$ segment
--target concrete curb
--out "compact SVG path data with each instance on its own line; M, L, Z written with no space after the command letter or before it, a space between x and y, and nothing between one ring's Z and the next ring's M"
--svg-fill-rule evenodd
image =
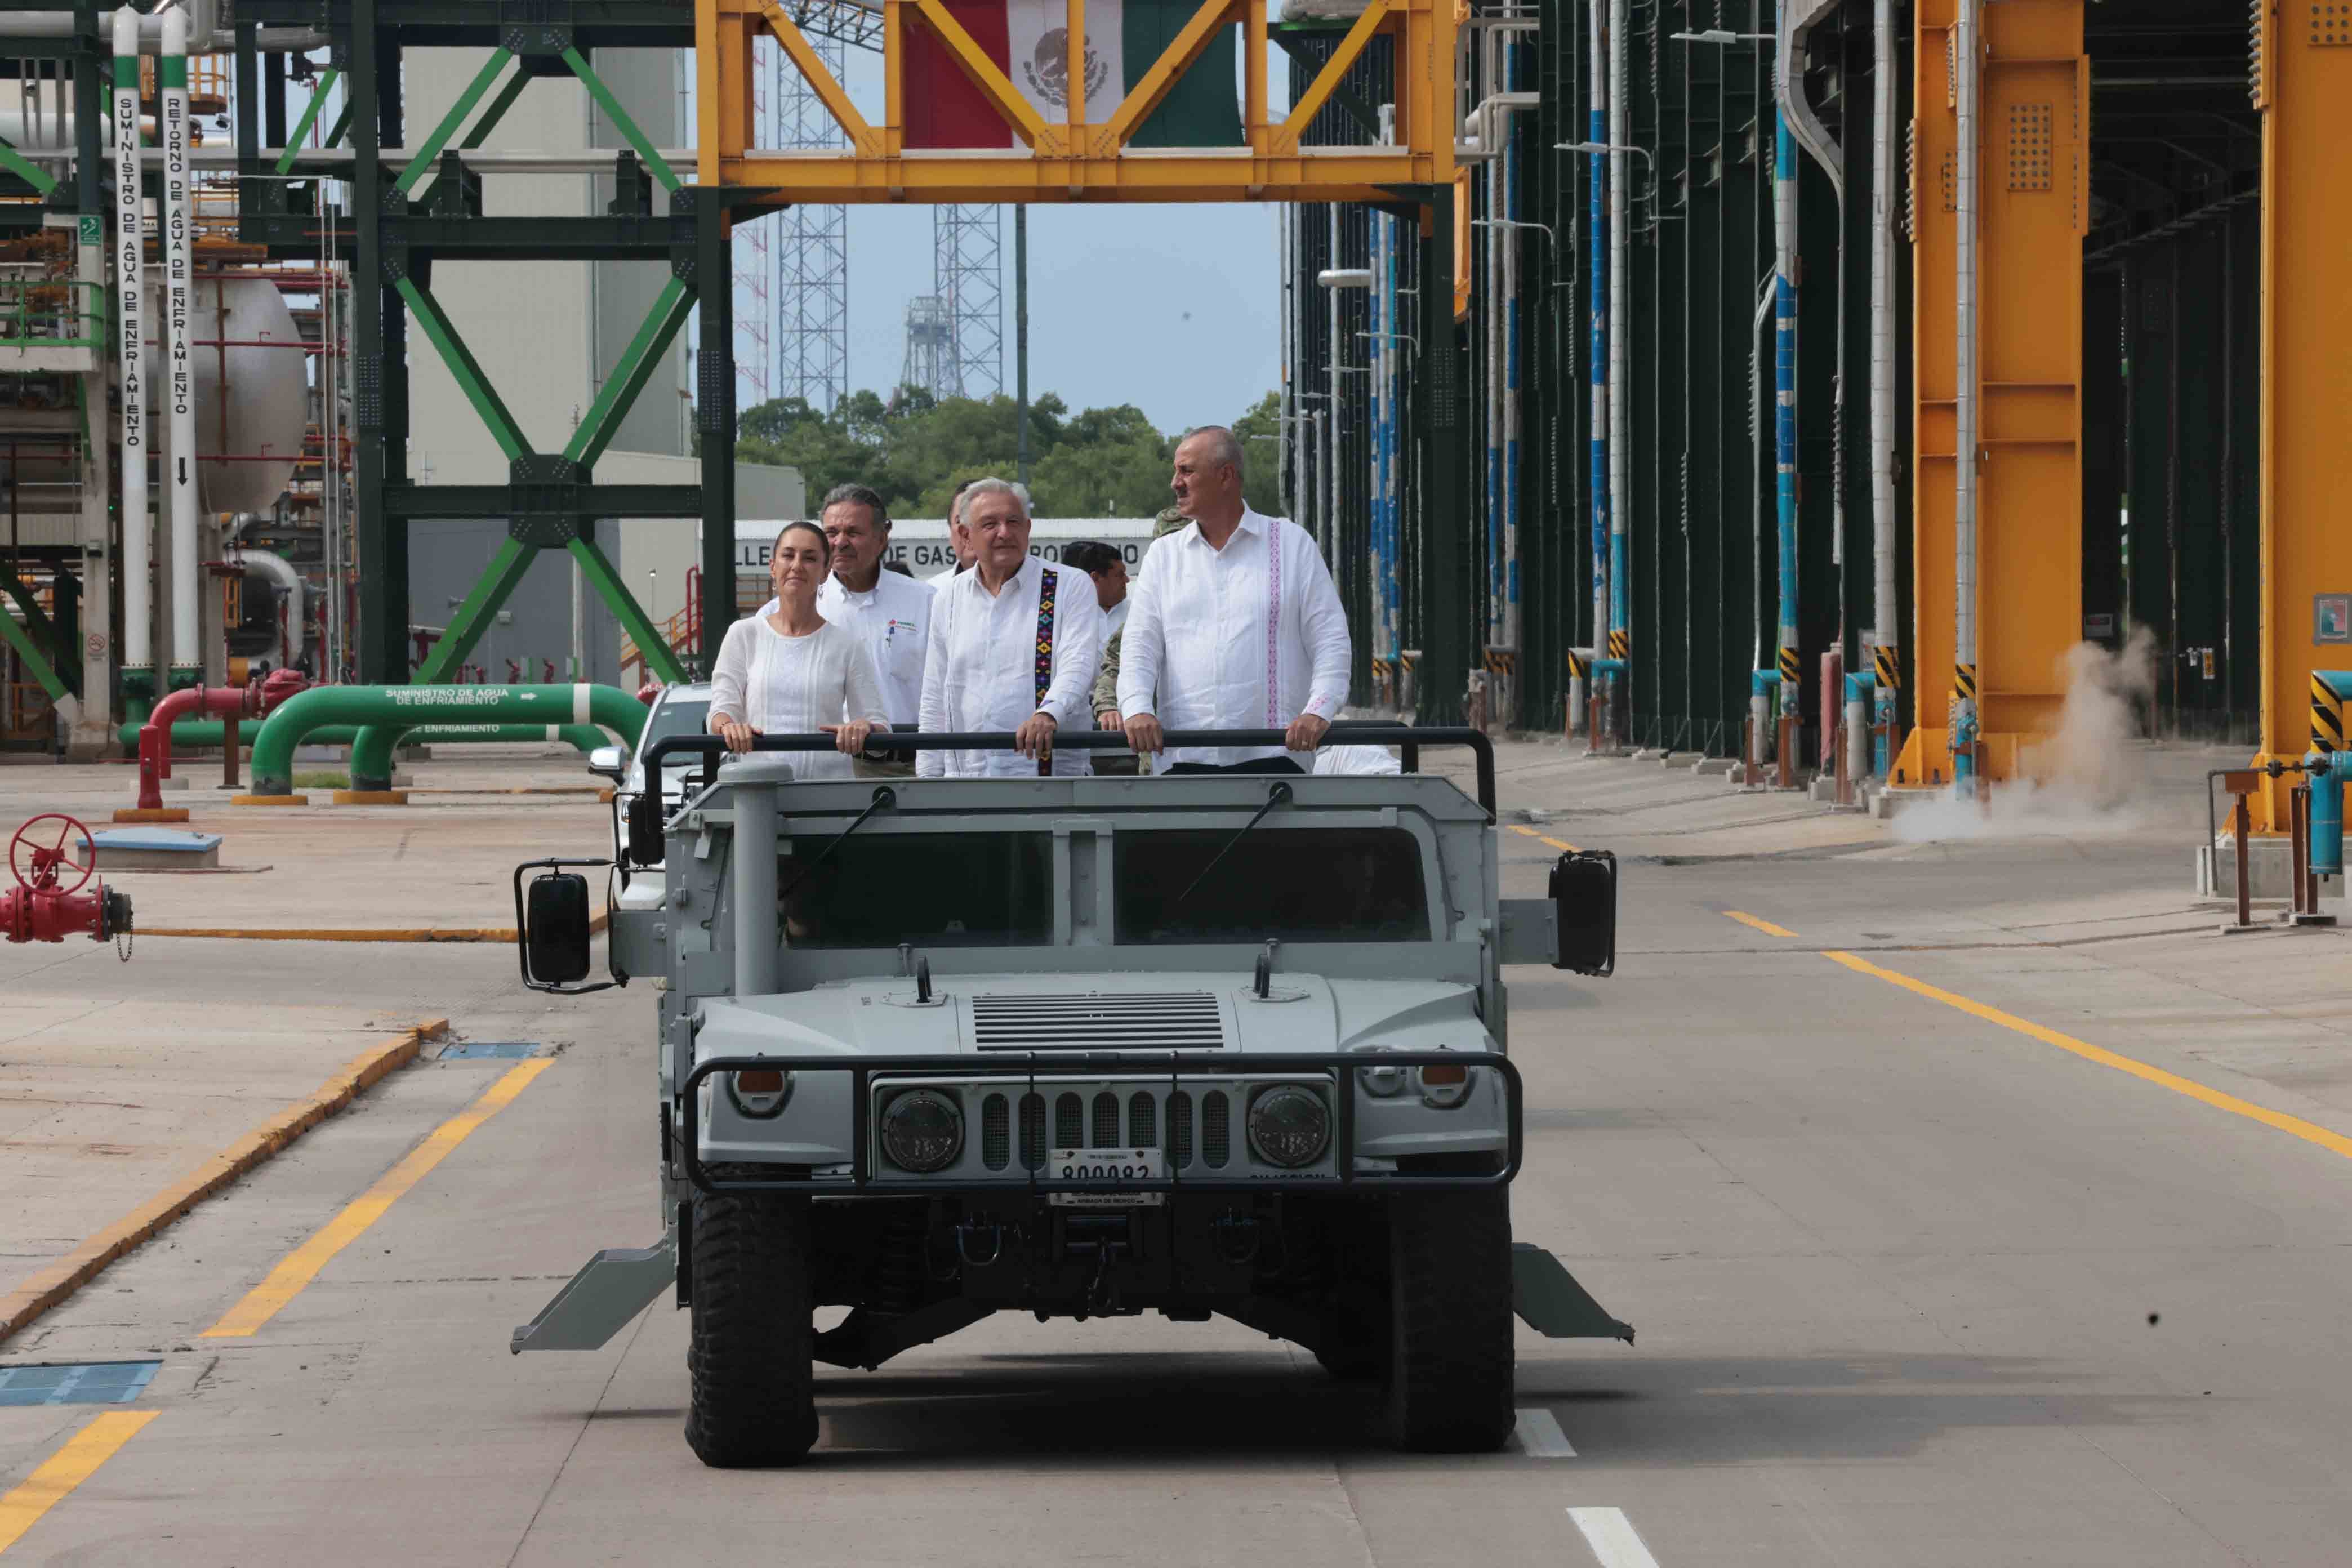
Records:
M519 933L515 928L141 928L134 933L139 937L170 937L259 941L408 943L503 943L516 942ZM601 934L608 929L608 910L592 917L590 934Z
M88 1240L71 1253L0 1299L0 1342L5 1342L67 1300L113 1262L177 1220L199 1204L279 1152L318 1123L348 1106L359 1093L417 1057L425 1041L446 1033L447 1020L436 1018L421 1024L360 1055L307 1099L268 1121L196 1171Z

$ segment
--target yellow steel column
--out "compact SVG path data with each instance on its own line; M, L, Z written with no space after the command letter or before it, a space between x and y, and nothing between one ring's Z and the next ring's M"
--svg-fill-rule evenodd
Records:
M1977 700L1986 774L2000 780L2019 773L2021 747L2046 728L2063 699L2063 660L2081 635L2081 242L2088 220L2088 76L2082 0L1976 0L1982 45L1978 113L1975 429ZM1899 784L1949 783L1948 695L1971 674L1955 669L1958 357L1957 239L1958 65L1953 24L1965 0L1922 0L1917 21L1915 191L1915 725L1895 768Z
M2311 671L2352 666L2352 450L2341 430L2347 358L2352 355L2352 296L2335 277L2352 237L2352 209L2344 201L2341 166L2352 120L2352 9L2302 0L2263 0L2257 7L2254 100L2263 119L2260 521L2262 759L2300 760L2311 745ZM2287 824L2287 779L2270 780L2253 801L2257 828L2281 833Z

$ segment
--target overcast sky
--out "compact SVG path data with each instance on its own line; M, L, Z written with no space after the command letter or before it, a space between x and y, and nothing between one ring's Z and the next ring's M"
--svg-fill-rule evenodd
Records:
M1163 431L1233 420L1279 383L1277 210L1271 205L1038 205L1029 208L1031 394L1058 393L1073 409L1133 403ZM889 391L902 377L906 302L933 289L932 211L927 205L849 208L851 387ZM1013 217L1002 208L1004 391L1014 391ZM879 54L851 52L845 83L865 114L879 120L882 78ZM1269 71L1277 113L1286 99L1286 72Z

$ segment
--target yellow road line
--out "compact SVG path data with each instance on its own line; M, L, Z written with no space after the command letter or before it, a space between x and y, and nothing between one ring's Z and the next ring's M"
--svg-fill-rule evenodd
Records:
M1563 851L1572 853L1579 852L1577 846L1555 837L1549 837L1526 825L1511 825L1513 831L1536 839L1542 843Z
M1748 913L1737 910L1723 910L1728 918L1770 935L1784 938L1794 938L1799 934L1786 928Z
M277 1265L271 1274L200 1337L250 1337L306 1288L328 1263L366 1230L475 1131L511 1101L554 1061L543 1057L517 1064L462 1112L444 1122L359 1197Z
M275 1155L319 1122L350 1104L357 1094L417 1056L423 1042L446 1032L446 1019L430 1020L359 1055L308 1099L276 1115L192 1173L103 1230L0 1299L0 1342L6 1340L68 1299L101 1270L215 1193Z
M2215 1108L2261 1123L2351 1159L2352 1139L2305 1120L2256 1104L2148 1064L2093 1045L1912 977L1882 967L1844 951L1827 951L1823 956L1858 973L1878 978L1979 1018L2189 1097Z
M104 1465L132 1436L161 1413L156 1411L119 1411L101 1414L83 1427L25 1480L0 1499L0 1553L4 1553L53 1507Z

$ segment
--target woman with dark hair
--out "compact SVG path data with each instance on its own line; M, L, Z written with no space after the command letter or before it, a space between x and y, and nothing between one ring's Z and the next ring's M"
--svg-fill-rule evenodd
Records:
M853 777L852 761L876 727L889 727L879 673L866 647L854 635L824 620L816 607L816 595L830 568L830 542L817 523L803 521L786 524L772 547L770 574L777 607L769 614L747 617L730 626L714 664L709 726L735 752L747 752L760 733L833 733L835 752L794 754L795 776L806 779Z

